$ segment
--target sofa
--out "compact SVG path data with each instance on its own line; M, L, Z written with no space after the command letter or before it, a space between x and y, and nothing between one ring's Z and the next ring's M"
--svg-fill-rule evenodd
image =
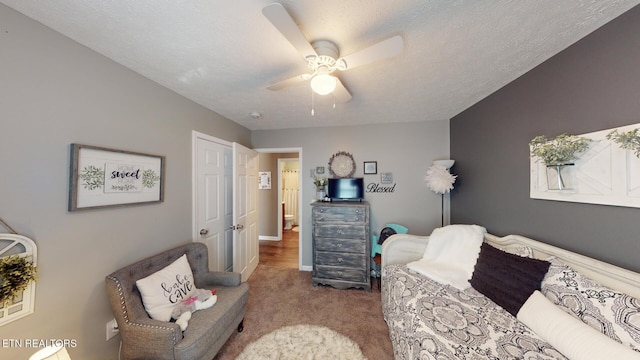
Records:
M499 237L485 233L468 287L463 289L440 282L411 269L409 265L424 259L430 236L399 234L390 237L382 246L382 302L384 318L389 328L395 359L640 359L640 287L640 274L518 235ZM503 266L515 264L505 272L514 279L490 278L483 282L474 279ZM534 288L516 283L511 289L511 281L519 281L521 270L525 278L537 272L542 276ZM521 303L514 307L512 292L523 292L523 287L527 289ZM531 264L520 265L520 261L544 264L539 270L531 270ZM489 245L492 249L489 253L497 253L497 260L487 256L483 249Z
M249 291L248 283L242 283L239 273L210 272L208 266L208 250L205 244L195 242L182 245L131 264L116 271L106 277L106 288L113 313L117 322L121 341L121 359L154 359L191 360L202 359L211 360L221 348L234 331L242 331ZM184 259L185 254L196 289L215 289L217 301L212 307L193 312L184 332L176 322L153 319L146 310L142 295L137 282L155 275Z

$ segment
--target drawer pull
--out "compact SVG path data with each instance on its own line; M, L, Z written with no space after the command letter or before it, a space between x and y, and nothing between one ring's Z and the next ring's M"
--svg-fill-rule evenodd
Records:
M338 258L338 263L342 263L343 262L343 258Z

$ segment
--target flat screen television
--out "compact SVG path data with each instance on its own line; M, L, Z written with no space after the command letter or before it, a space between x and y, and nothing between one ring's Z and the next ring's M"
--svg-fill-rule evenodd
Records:
M364 187L363 178L328 178L328 197L334 200L342 200L349 201L362 200L364 197Z

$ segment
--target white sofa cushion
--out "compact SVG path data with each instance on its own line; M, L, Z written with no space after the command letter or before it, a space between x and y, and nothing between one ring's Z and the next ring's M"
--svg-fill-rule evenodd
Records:
M165 321L171 320L171 314L174 307L181 301L190 297L195 290L195 286L193 274L186 255L186 253L166 267L144 278L137 280L136 284L140 292L145 309L151 318L158 320Z
M626 360L640 360L640 353L634 351L630 348L615 341L567 313L551 302L539 291L535 291L518 312L517 318L564 355L573 360L607 359Z
M582 274L556 258L550 258L551 265L542 285L541 292L549 299L564 310L579 318L585 323L611 338L635 349L640 351L640 301L636 298L602 285Z

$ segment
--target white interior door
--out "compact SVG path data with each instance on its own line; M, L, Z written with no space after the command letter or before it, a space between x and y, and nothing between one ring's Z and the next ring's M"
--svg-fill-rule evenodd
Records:
M234 185L233 198L233 271L241 273L242 281L246 281L258 265L259 256L258 223L257 193L258 187L258 158L256 152L237 143L233 143L233 181Z
M233 186L233 156L231 144L208 137L203 134L194 134L194 180L195 184L194 199L194 233L194 239L207 245L209 252L209 269L213 271L231 271L233 266L233 232L231 228L233 218L232 208Z

